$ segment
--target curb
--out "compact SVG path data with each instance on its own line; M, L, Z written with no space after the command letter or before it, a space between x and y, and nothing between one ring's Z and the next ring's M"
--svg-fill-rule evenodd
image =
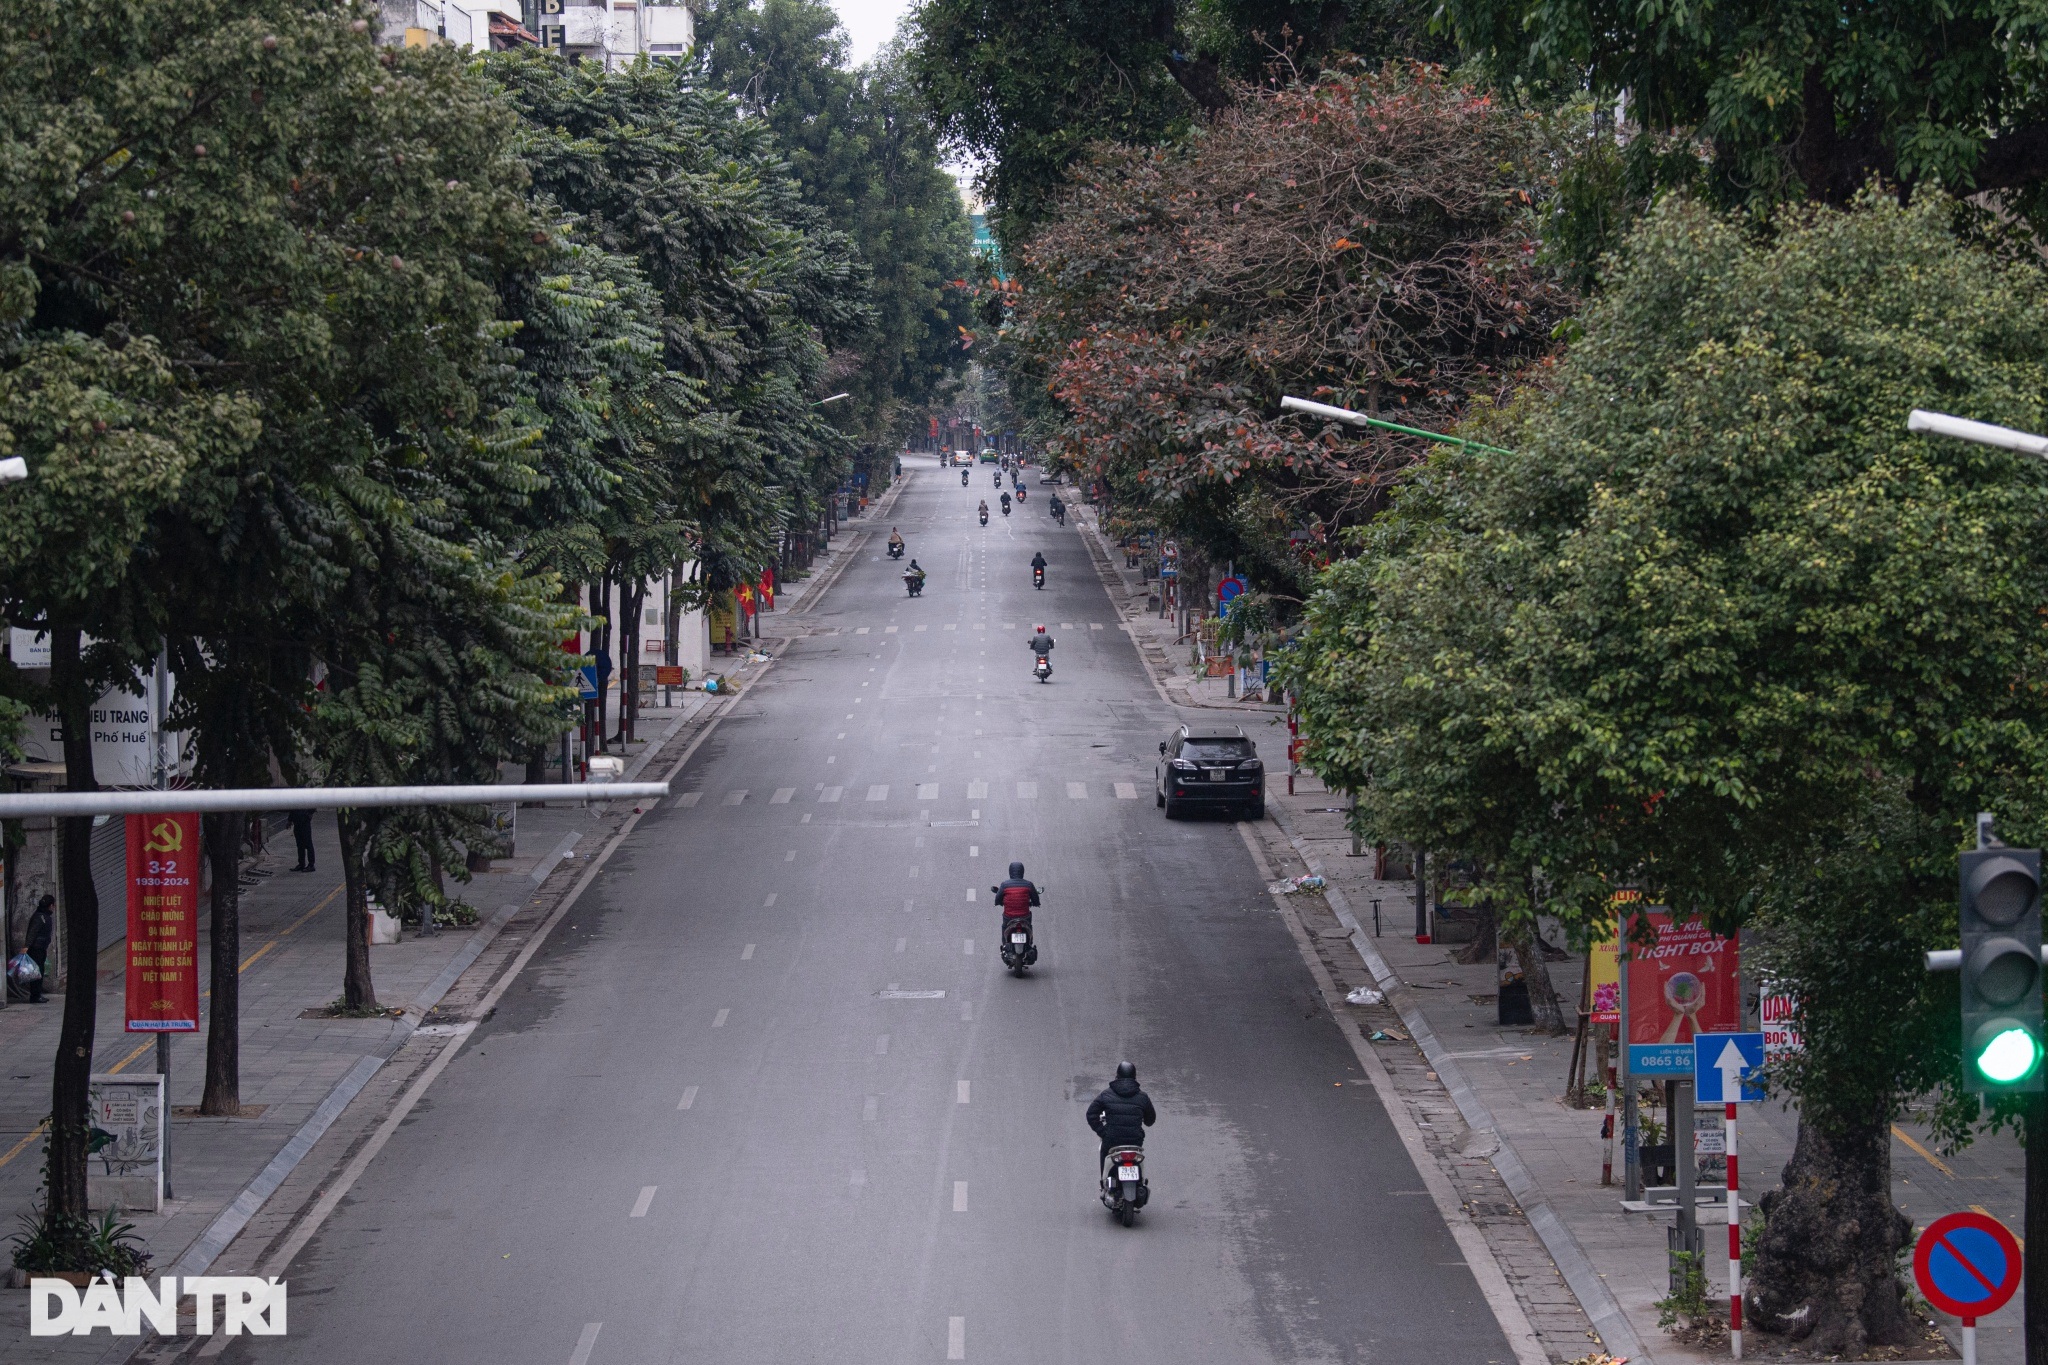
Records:
M1350 943L1359 954L1473 1131L1488 1134L1498 1145L1490 1159L1610 1353L1649 1365L1655 1363L1621 1306L1572 1233L1555 1212L1487 1108L1442 1045L1394 971L1376 949L1351 910L1346 897L1291 828L1277 803L1268 803L1268 814L1310 872L1324 879L1323 894L1343 926L1351 931Z

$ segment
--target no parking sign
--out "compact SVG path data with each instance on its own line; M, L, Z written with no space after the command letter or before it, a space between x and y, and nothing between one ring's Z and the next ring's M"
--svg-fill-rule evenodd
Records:
M1230 575L1223 578L1219 583L1217 592L1220 609L1226 610L1231 602L1246 591L1247 583L1241 576Z
M2011 1299L2021 1280L2022 1252L2013 1234L1994 1218L1974 1212L1958 1212L1938 1218L1919 1236L1914 1249L1914 1276L1922 1295L1935 1307L1962 1320L1965 1365L1973 1365L1975 1358L1975 1325L1978 1318L1996 1311Z

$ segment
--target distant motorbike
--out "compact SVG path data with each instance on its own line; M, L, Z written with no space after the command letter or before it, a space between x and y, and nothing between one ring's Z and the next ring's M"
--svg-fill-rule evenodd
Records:
M1033 670L1035 678L1041 683L1048 683L1051 672L1049 657L1045 655L1039 655Z
M888 555L893 560L900 560L905 552L905 544L899 541L888 544Z
M1143 1148L1138 1146L1114 1146L1107 1153L1101 1184L1101 1201L1126 1229L1134 1225L1136 1214L1149 1200L1149 1185L1143 1175Z
M992 474L992 485L1000 488L1002 481L1002 472L999 469Z
M989 515L986 507L982 507L979 511L979 520L981 525L985 527L988 523Z
M968 486L969 482L969 471L963 468L961 472L961 481L963 487Z
M1020 503L1026 499L1026 492L1023 486L1019 484L1016 490L1016 498Z
M1034 567L1033 571L1035 588L1042 590L1045 580L1045 570L1041 567Z
M1009 501L1005 500L1002 504L1001 509L1003 516L1008 517L1011 512L1011 507Z
M924 582L924 575L907 571L903 576L907 591L907 595L914 598L920 596Z
M1055 503L1051 509L1051 514L1056 523L1063 526L1065 521L1065 507L1061 504Z

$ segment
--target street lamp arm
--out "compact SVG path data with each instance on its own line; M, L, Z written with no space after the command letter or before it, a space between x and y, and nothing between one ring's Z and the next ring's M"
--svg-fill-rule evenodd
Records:
M2040 457L2048 456L2048 438L1997 425L1914 408L1909 415L1907 426L1910 432L1936 434Z
M1462 438L1386 421L1347 409L1291 396L1283 396L1281 406L1284 411L1295 411L1353 425L1364 426L1466 448L1500 454L1512 454L1507 450Z

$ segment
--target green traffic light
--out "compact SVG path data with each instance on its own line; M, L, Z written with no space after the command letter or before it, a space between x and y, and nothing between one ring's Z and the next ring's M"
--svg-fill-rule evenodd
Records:
M2035 1069L2042 1059L2042 1047L2031 1031L2018 1024L2007 1024L1992 1035L1977 1051L1976 1064L1978 1070L1986 1079L1999 1084L2010 1084L2026 1079Z

